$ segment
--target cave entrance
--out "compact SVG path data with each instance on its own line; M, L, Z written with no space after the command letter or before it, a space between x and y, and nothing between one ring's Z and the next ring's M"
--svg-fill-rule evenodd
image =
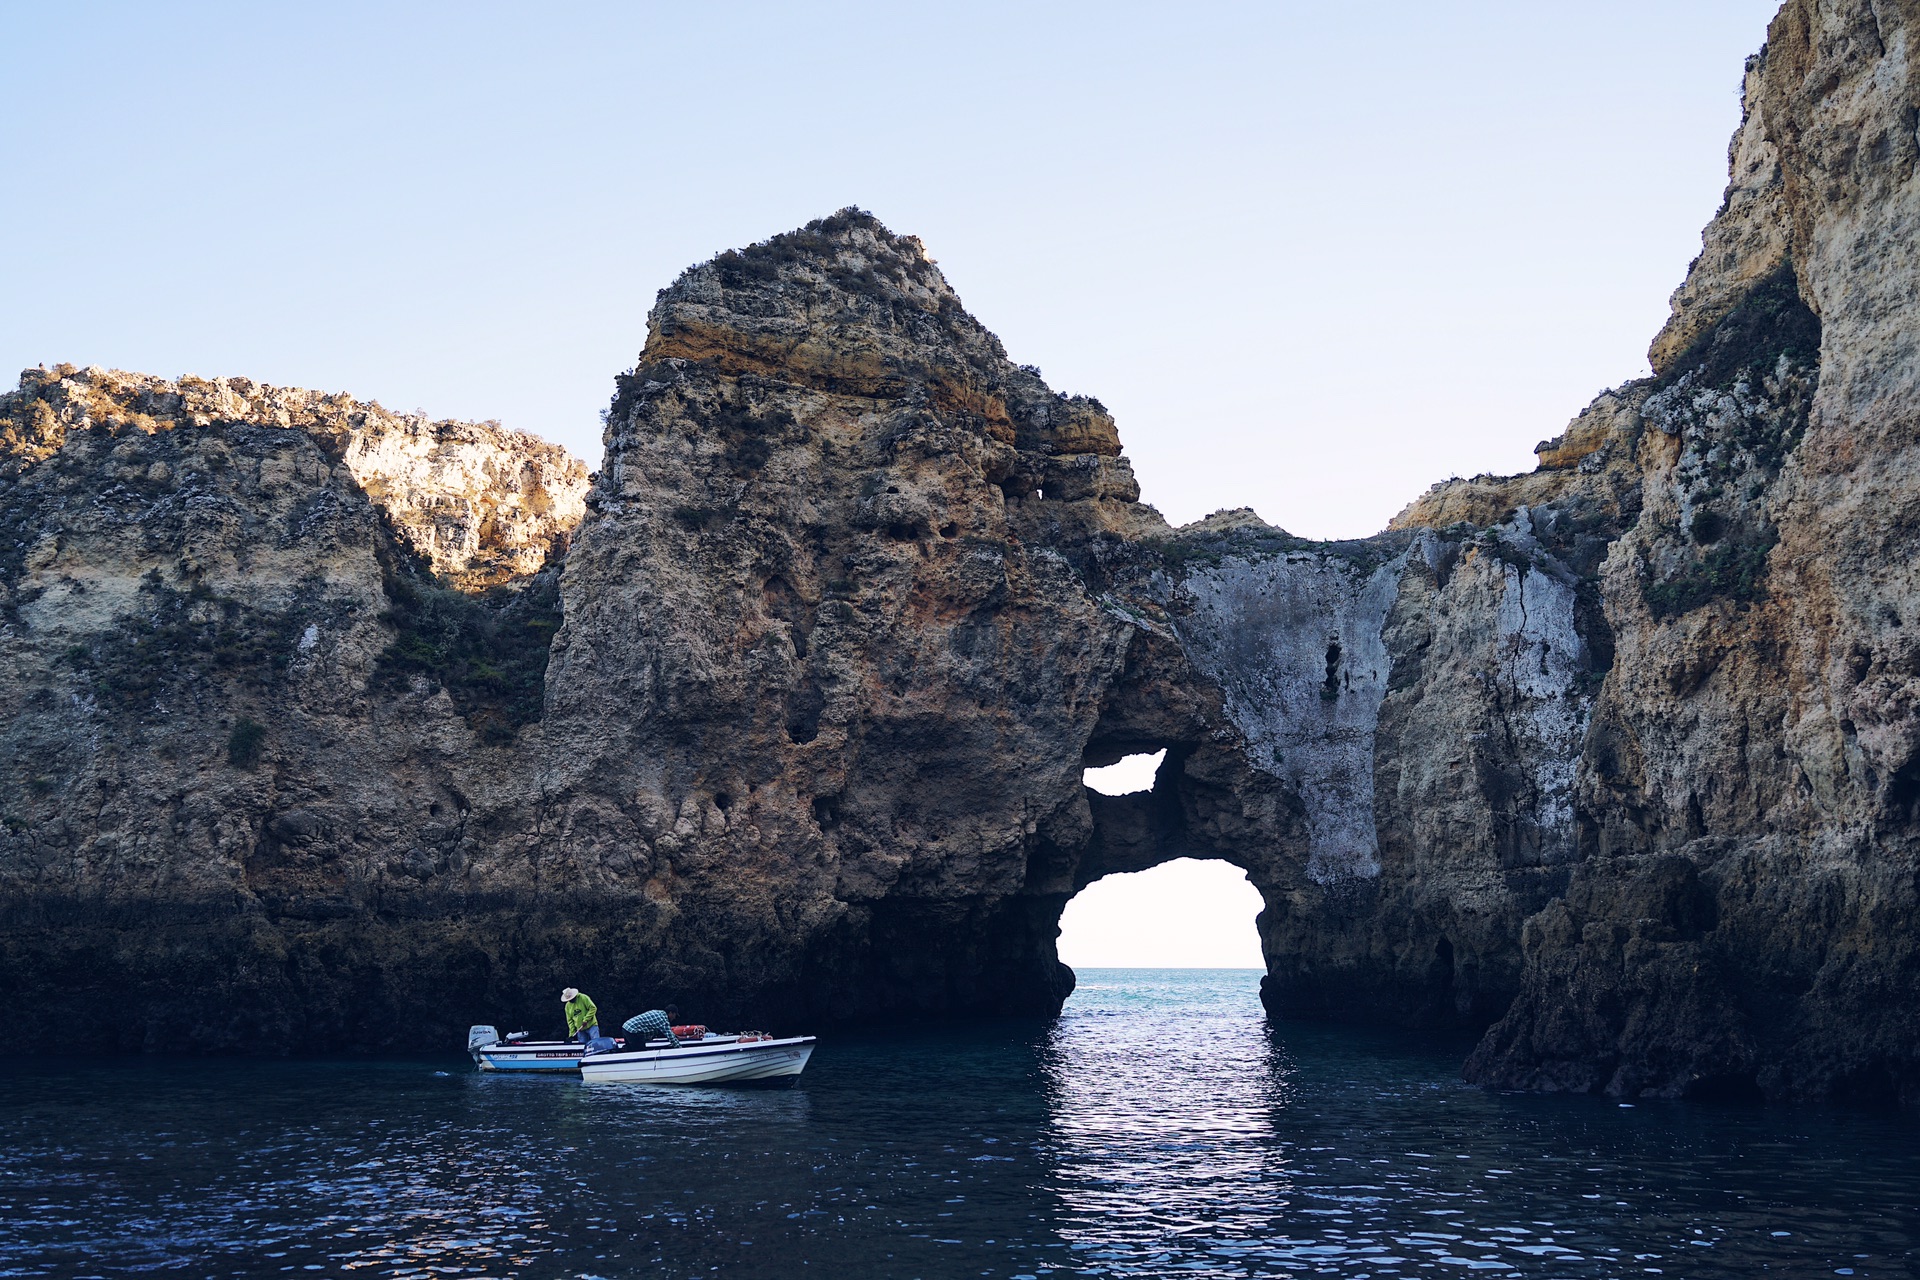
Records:
M1256 922L1265 902L1243 870L1222 860L1179 857L1141 871L1110 874L1091 883L1069 901L1061 916L1057 952L1059 959L1077 972L1088 969L1265 969Z

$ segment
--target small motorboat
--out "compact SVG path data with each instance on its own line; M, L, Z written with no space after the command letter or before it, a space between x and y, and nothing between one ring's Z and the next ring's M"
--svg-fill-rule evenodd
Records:
M502 1037L493 1026L473 1026L469 1030L468 1051L481 1070L517 1073L572 1073L578 1070L586 1046L576 1041L544 1041L528 1039L525 1032L515 1033Z
M578 1065L584 1081L591 1083L714 1084L762 1082L789 1083L802 1072L813 1050L815 1036L776 1037L748 1033L737 1035L708 1035L676 1044L661 1039L613 1052L584 1056Z

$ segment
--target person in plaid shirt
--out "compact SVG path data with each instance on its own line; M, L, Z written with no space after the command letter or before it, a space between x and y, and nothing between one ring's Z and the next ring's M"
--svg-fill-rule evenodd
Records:
M677 1006L669 1005L663 1010L650 1010L627 1020L623 1025L623 1030L641 1041L666 1040L671 1048L679 1043L672 1030L673 1020L678 1014Z

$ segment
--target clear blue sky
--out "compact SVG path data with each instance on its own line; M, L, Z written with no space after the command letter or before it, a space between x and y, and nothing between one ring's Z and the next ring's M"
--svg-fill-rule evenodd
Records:
M1241 504L1304 536L1363 536L1438 478L1531 466L1531 450L1603 388L1634 376L1720 196L1744 58L1760 46L1775 0L1138 4L42 4L0 0L0 134L11 168L1 212L0 370L67 360L164 374L243 375L537 431L598 464L598 410L641 344L652 295L688 264L853 203L924 239L970 308L1059 389L1098 395L1114 410L1148 497L1177 523Z
M7 252L0 369L69 359L165 374L246 375L535 430L598 462L597 412L640 345L652 295L687 264L854 202L925 240L971 308L1060 389L1097 394L1113 407L1150 499L1178 522L1240 504L1307 536L1367 534L1436 478L1531 465L1531 450L1603 387L1632 376L1719 198L1743 59L1760 45L1773 0L1457 3L708 5L44 4L0 3L0 131L13 172L0 217Z

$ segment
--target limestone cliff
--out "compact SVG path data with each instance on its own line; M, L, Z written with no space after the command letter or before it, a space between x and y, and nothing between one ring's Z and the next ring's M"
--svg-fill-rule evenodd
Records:
M1920 1097L1912 925L1917 907L1912 778L1920 776L1912 639L1916 410L1914 300L1914 47L1920 15L1911 5L1794 3L1774 20L1767 49L1749 65L1746 121L1735 143L1729 195L1652 354L1660 376L1641 408L1639 519L1610 550L1601 575L1617 661L1596 705L1581 762L1579 805L1589 851L1566 896L1527 923L1523 992L1468 1065L1471 1078L1518 1086L1682 1093Z
M490 427L402 418L351 400L230 380L160 379L65 367L29 371L0 407L7 462L0 480L0 792L0 938L7 1012L42 1026L66 991L87 1002L119 1046L221 1047L305 1026L336 1027L372 981L425 996L440 978L373 940L404 932L390 912L469 855L465 794L492 795L500 785L491 745L539 713L559 557L582 510L587 471L550 444Z
M801 1024L877 1016L1055 1010L1073 980L1053 955L1061 907L1091 880L1187 855L1229 859L1262 891L1267 1005L1277 1013L1487 1030L1467 1072L1489 1084L1625 1094L1920 1097L1913 943L1920 749L1913 585L1919 375L1911 326L1915 15L1897 6L1790 2L1749 70L1727 199L1651 353L1657 376L1604 394L1539 454L1535 473L1437 485L1372 540L1311 544L1238 511L1172 530L1146 505L1102 405L1055 393L968 314L920 245L852 209L693 268L660 294L635 366L617 378L596 476L531 438L253 384L35 370L0 405L0 694L5 802L0 844L0 1012L30 1030L74 998L111 1012L118 1045L226 1049L344 1034L387 1045L451 1044L469 1020L548 1022L562 984L619 1002L675 998L707 1019ZM1151 792L1105 798L1081 785L1083 768L1165 748Z

